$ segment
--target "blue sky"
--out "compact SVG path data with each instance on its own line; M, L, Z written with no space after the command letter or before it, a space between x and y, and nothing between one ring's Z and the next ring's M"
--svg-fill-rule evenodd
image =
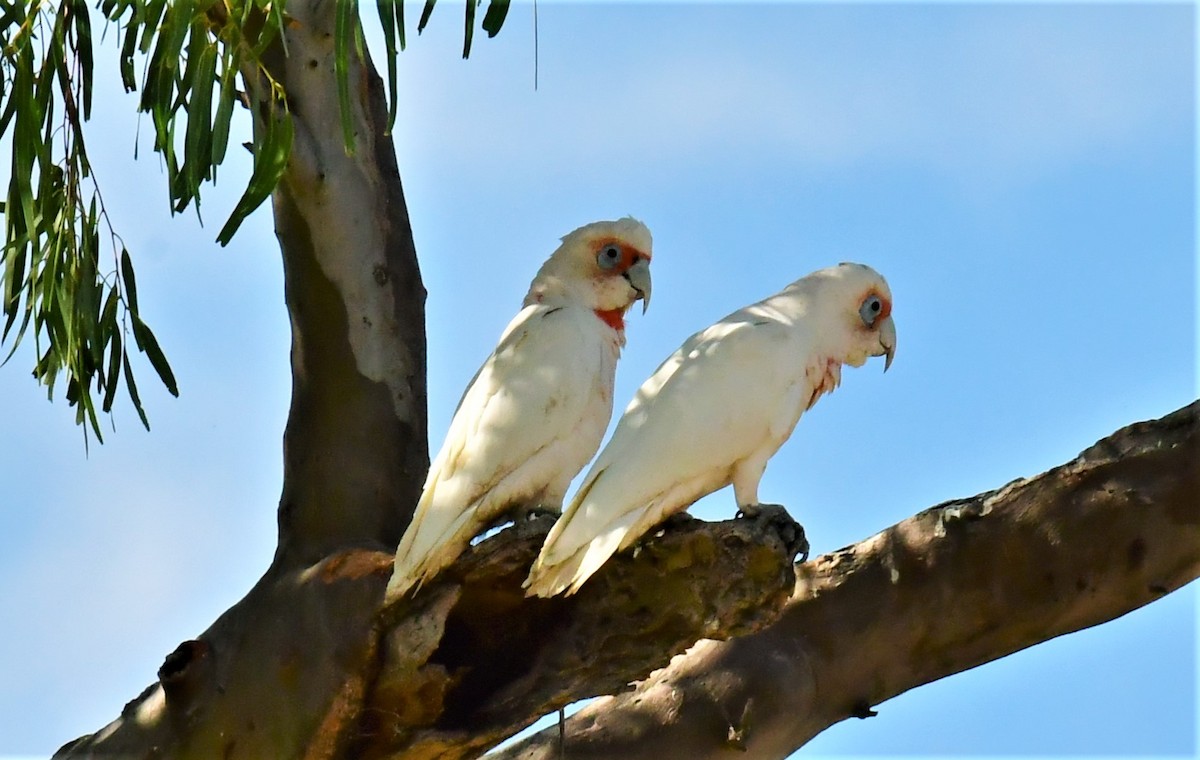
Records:
M620 404L687 334L819 267L849 259L871 264L890 280L899 335L896 363L885 377L878 362L845 373L842 387L807 414L766 471L761 496L789 505L819 553L857 541L925 507L1044 471L1126 423L1166 413L1196 398L1195 11L1190 5L567 4L539 5L538 91L534 92L532 8L518 4L496 40L478 35L471 61L460 61L461 10L447 2L401 57L401 105L395 140L429 298L430 434L436 449L463 388L516 309L536 268L566 231L590 220L634 214L655 232L655 298L649 314L631 316L616 392ZM100 55L91 151L114 220L138 262L140 303L174 365L183 397L174 401L142 371L153 432L144 433L129 406L119 407L109 443L86 454L66 403L49 404L27 375L33 352L24 349L0 373L0 596L6 607L0 651L0 754L40 756L116 717L180 640L195 636L250 588L272 557L281 473L280 443L289 398L288 335L278 251L266 207L222 250L212 242L249 169L240 150L204 199L205 227L191 214L169 218L162 170L148 152L149 123L141 124L143 160L133 164L135 99L121 94L111 49ZM1062 638L895 698L874 719L835 725L799 756L1195 756L1197 745L1196 584L1113 623ZM732 494L721 491L692 510L711 520L732 514Z

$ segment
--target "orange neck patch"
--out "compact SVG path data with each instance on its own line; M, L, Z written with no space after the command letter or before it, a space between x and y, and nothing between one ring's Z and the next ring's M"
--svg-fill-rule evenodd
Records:
M617 331L623 331L624 327L623 317L624 313L623 309L600 310L598 309L593 311L602 321Z

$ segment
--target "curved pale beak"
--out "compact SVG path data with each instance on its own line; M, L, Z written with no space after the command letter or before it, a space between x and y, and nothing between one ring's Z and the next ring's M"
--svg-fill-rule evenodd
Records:
M880 344L886 357L885 362L885 373L890 367L894 357L897 336L895 326L892 319L889 315L879 327L879 336Z
M652 287L648 258L640 258L622 274L634 290L638 291L638 296L643 302L643 313L647 311L650 300Z

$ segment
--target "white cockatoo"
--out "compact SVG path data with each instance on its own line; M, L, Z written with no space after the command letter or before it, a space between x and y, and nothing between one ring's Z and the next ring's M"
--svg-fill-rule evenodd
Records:
M641 386L568 507L551 530L525 584L528 594L547 597L566 591L573 594L614 553L630 546L643 534L703 496L732 483L739 511L751 517L758 512L758 486L768 461L790 435L802 414L839 385L842 365L861 366L869 356L886 355L885 370L891 365L896 341L890 290L882 276L865 265L845 263L807 275L766 300L741 309L687 339Z
M635 300L643 299L643 312L652 295L649 269L652 241L648 228L638 220L628 218L590 223L568 234L534 277L521 310L502 333L497 347L480 368L462 396L441 449L433 461L413 517L398 546L387 598L394 598L423 583L456 559L476 535L531 506L559 513L568 485L597 451L612 414L615 367L625 341L623 317Z

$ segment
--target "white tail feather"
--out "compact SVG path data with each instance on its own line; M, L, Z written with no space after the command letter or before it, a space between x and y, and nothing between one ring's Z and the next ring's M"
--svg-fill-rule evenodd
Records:
M602 534L587 543L562 561L549 565L537 561L524 584L528 594L546 598L565 592L567 596L574 594L620 547L633 524L637 521L638 514L628 514Z

